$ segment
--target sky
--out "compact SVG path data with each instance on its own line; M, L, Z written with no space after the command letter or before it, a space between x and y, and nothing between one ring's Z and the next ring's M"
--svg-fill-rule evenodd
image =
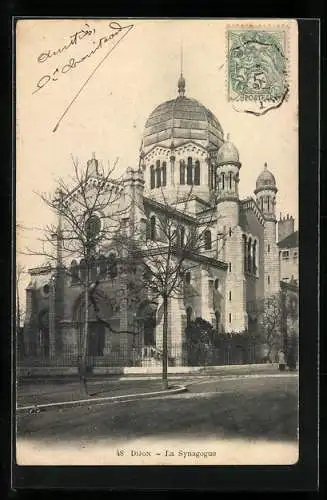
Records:
M113 164L118 157L117 174L123 173L128 166L136 167L145 123L149 115L158 104L177 96L177 83L181 68L181 45L183 48L183 73L186 80L186 96L195 98L212 111L239 151L241 164L239 189L241 197L252 196L256 179L266 162L275 176L278 189L276 213L293 215L298 226L298 99L297 76L297 26L293 21L277 22L286 32L289 72L288 77L290 90L288 99L278 108L260 117L236 111L227 97L227 74L226 28L236 25L237 21L211 20L74 20L26 20L18 22L16 37L16 221L27 229L17 232L17 251L28 247L36 248L40 228L52 221L52 217L36 192L54 192L58 176L68 180L73 168L72 156L84 164L94 154L105 164ZM41 258L17 255L17 260L27 268L37 265ZM80 63L75 63L97 47L101 38L117 32L111 40L100 43L100 48ZM275 30L277 20L264 21L260 24ZM74 100L54 132L54 127L75 96ZM113 28L112 22L119 23L124 29ZM35 92L38 82L45 85ZM111 48L111 53L100 63Z

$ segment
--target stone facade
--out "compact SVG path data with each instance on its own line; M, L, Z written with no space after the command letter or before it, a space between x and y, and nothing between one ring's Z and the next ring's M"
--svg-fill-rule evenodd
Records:
M152 238L145 229L158 219L165 208L164 200L179 213L179 224L183 223L186 235L200 220L210 221L203 247L190 257L190 275L181 298L170 298L168 304L168 347L177 364L183 364L183 346L187 321L201 317L212 323L221 332L242 332L256 328L255 307L262 299L278 292L280 288L281 264L276 238L276 204L277 188L274 176L265 165L257 180L253 196L242 201L239 196L240 170L246 175L246 166L242 167L238 151L229 138L225 138L220 124L213 114L197 101L185 97L185 80L180 80L177 98L162 104L156 108L147 121L141 147L139 167L128 168L121 187L121 203L131 202L127 220L139 229L140 238ZM31 282L26 292L26 309L25 342L40 348L40 330L47 337L52 353L68 349L78 352L81 325L77 319L82 307L81 288L63 273L59 278L57 273L54 296L51 290L53 270L39 268L31 270ZM133 314L123 294L117 311L109 308L108 302L124 285L119 269L114 279L105 274L101 282L103 315L112 326L96 329L96 321L91 316L90 323L94 325L94 340L97 344L96 355L105 356L117 351L131 352L136 344L153 348L153 353L160 352L162 345L162 305L159 300L153 306L149 297L139 297L143 305ZM48 327L42 324L42 310L49 313ZM97 178L97 161L94 157L89 164L94 166L94 183ZM292 223L279 227L279 235L292 228ZM161 238L157 228L153 225L157 241ZM189 200L185 206L185 195ZM129 333L135 330L135 337Z

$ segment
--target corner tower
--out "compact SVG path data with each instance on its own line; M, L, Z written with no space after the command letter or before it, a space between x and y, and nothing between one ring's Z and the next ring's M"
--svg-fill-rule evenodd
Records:
M265 298L277 293L279 290L279 270L278 249L276 239L276 195L278 191L274 175L268 170L267 163L264 164L264 169L259 175L256 182L256 187L255 192L257 204L261 210L265 220L264 229L264 292Z
M225 331L230 332L244 332L247 327L246 302L246 286L243 265L243 258L242 233L239 223L239 192L238 188L239 180L239 171L241 167L238 150L230 140L229 135L226 140L219 150L217 156L215 176L215 182L217 209L217 236L218 246L217 259L225 261L228 265L225 286Z

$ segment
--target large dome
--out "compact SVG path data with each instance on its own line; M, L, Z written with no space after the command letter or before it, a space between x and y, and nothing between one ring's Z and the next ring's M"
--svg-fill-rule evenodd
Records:
M223 144L223 131L220 124L214 115L204 106L194 99L188 98L180 94L177 98L165 102L156 107L147 120L145 127L143 139L143 149L148 150L158 144L170 147L172 143L177 146L191 140L200 143L202 146L217 149Z

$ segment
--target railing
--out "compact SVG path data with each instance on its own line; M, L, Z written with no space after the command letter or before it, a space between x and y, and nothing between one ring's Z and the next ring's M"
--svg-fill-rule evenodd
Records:
M142 359L152 358L156 360L162 360L162 351L158 350L155 346L152 346L148 345L150 346L145 346L141 348L141 355Z
M207 366L251 364L263 361L259 346L254 344L234 345L227 340L215 348L209 345L201 344L184 343L182 347L180 344L169 345L169 351L168 366ZM108 350L105 350L94 355L88 354L87 359L87 364L92 370L92 367L116 367L141 366L145 367L158 366L162 361L162 351L155 346L142 346L134 348L129 345L119 345ZM61 350L54 353L46 352L36 354L25 345L27 355L21 352L17 352L16 360L17 366L28 367L73 367L78 365L78 353L75 346L63 346Z

